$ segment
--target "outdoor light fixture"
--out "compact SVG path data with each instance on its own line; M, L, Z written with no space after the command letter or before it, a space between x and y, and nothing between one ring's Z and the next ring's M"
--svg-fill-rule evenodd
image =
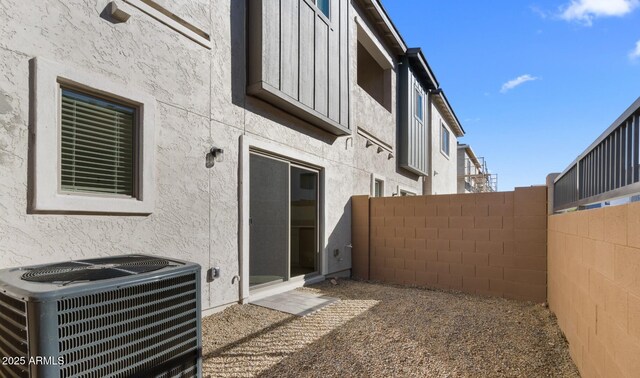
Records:
M384 151L384 149L380 146L378 146L377 153L380 153Z
M366 146L367 148L373 145L373 142L371 140L367 139L366 144Z
M223 162L224 160L224 150L218 147L212 147L209 152L206 156L206 167L209 168L213 167L215 164L215 162Z
M394 158L394 154L390 152L388 155L388 158L389 160Z

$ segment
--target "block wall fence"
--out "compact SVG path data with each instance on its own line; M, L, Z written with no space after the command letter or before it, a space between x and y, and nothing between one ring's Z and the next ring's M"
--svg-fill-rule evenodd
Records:
M547 188L543 186L518 188L513 192L374 198L367 196L352 197L352 239L353 243L352 262L352 273L354 277L398 284L458 290L469 293L540 302L546 301L547 281Z
M556 314L559 325L568 340L571 355L583 377L640 377L640 202L622 205L549 216L548 232L548 298L550 309Z

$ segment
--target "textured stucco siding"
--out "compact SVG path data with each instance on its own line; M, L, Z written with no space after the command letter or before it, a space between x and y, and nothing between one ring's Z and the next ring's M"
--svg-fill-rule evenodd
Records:
M351 195L370 193L371 173L386 177L386 195L391 195L398 184L421 193L421 178L399 173L396 160L365 146L365 140L357 135L337 138L260 100L245 95L245 2L232 0L157 1L179 16L211 34L211 49L205 48L132 6L132 16L127 23L111 23L100 16L108 0L60 0L30 1L2 0L0 4L3 26L0 30L0 178L0 254L3 258L0 268L116 254L145 253L194 261L203 267L203 274L209 267L220 266L222 276L209 284L203 279L203 310L239 301L239 282L232 278L239 273L239 244L241 136L248 135L316 157L323 169L325 192L323 256L326 274L351 269ZM28 214L29 162L29 60L35 57L43 57L87 73L104 76L115 83L130 85L153 96L157 102L156 188L157 192L155 211L150 216ZM356 111L362 104L356 95L356 25L350 16L351 125L369 124L368 113ZM369 131L396 148L395 114L390 114ZM205 166L205 155L213 145L225 149L225 160L208 170ZM336 249L341 250L336 258L332 252Z
M432 136L431 141L432 145L431 151L432 161L430 183L431 181L431 192L427 194L452 194L457 193L457 139L450 127L444 121L438 108L432 103L430 107L431 115L431 120ZM450 153L448 157L442 152L441 145L441 122L443 122L450 132Z
M391 77L391 102L390 111L380 104L359 86L357 80L357 31L358 25L351 20L350 28L351 104L352 125L354 125L353 144L353 150L352 154L355 166L358 170L358 184L354 188L353 194L370 194L371 177L372 173L384 179L384 196L391 196L397 193L399 184L402 188L411 190L418 194L422 194L422 178L416 175L399 168L397 162L398 151L397 118L397 88L398 72L397 68L392 68ZM391 147L394 157L389 160L389 153L385 151L378 153L376 144L366 148L366 139L356 132L359 128ZM350 20L357 16L361 21L366 23L370 30L374 31L375 27L366 21L366 15L353 1ZM394 56L387 46L386 53L390 56ZM375 35L380 40L381 36ZM398 62L394 61L396 67Z
M60 1L24 2L9 0L0 3L0 10L4 24L0 31L0 97L9 105L0 109L0 148L2 152L0 200L3 215L0 219L0 248L3 258L2 267L25 265L116 254L141 253L169 256L196 262L206 268L209 264L209 172L204 168L203 155L210 144L209 93L209 52L149 17L136 12L127 24L113 24L99 17L108 1ZM29 88L29 60L34 57L44 57L85 72L101 75L116 83L134 86L156 98L158 135L156 150L156 210L148 216L27 215ZM203 283L203 308L211 307L209 286Z

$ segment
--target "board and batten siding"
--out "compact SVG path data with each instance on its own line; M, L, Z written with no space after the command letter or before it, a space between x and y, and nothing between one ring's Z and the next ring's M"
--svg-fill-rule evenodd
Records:
M249 38L248 62L249 66L247 92L336 135L346 135L351 133L349 122L349 2L341 0L330 0L330 18L326 17L315 5L312 0L249 0L249 23L247 27Z
M399 163L402 168L419 175L427 175L428 171L428 121L429 117L428 98L428 93L414 74L405 58L401 67L399 88L400 114L399 141ZM423 116L421 121L416 115L416 92L422 93L422 102Z

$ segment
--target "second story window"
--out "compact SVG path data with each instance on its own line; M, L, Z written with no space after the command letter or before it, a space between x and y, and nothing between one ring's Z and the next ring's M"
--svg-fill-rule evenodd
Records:
M314 0L316 4L316 5L323 14L328 18L330 17L330 0Z
M447 156L451 155L450 154L450 132L444 124L443 122L441 125L441 151Z
M415 92L415 115L418 120L422 122L424 121L424 105L423 107L424 99L422 94L416 87Z

